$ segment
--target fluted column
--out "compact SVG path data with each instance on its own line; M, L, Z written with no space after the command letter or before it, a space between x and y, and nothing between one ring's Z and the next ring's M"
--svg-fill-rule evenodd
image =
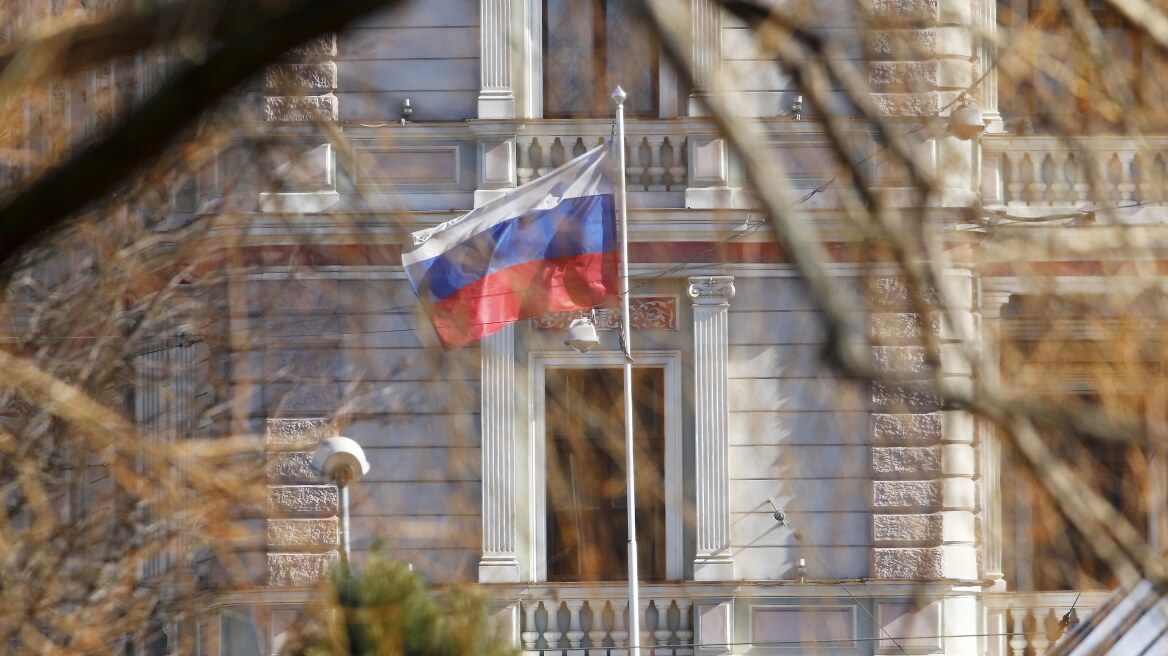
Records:
M480 92L478 100L478 119L506 119L515 117L515 101L512 85L510 54L510 25L511 21L510 0L480 0L480 73Z
M515 549L515 487L514 416L512 406L514 399L514 328L512 324L481 340L481 356L482 490L483 552L479 567L479 582L518 582L520 574L519 564Z
M720 4L711 0L692 0L692 27L695 68L694 72L695 78L689 101L688 114L692 116L708 115L708 111L701 99L712 90L716 90L720 84L721 46Z
M694 564L694 580L733 580L735 575L730 543L727 382L729 301L735 294L733 277L729 276L690 277L688 293L693 300L694 330L696 506L696 552Z

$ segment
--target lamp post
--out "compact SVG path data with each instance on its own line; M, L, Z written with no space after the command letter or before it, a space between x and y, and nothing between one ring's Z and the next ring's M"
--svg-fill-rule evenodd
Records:
M349 504L348 487L351 482L369 472L370 466L360 445L349 437L337 436L322 441L314 452L311 463L312 468L322 475L331 479L338 486L341 520L342 554L343 562L349 563L350 553Z

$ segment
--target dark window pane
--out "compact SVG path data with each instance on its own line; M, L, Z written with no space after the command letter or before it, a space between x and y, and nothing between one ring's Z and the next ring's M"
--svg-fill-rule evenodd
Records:
M658 47L628 0L544 0L544 116L549 117L609 117L615 111L610 97L613 88L619 83L629 94L625 112L631 116L656 116L658 112L657 96Z
M546 389L547 455L547 559L549 580L619 580L627 578L627 524L624 464L623 381L621 369L548 370ZM634 441L636 453L638 561L641 580L663 580L665 576L664 435L664 378L662 369L638 369L634 371L635 405Z

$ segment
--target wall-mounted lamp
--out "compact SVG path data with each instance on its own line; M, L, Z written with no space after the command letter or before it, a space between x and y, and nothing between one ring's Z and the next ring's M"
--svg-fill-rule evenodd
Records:
M579 317L571 321L567 330L567 338L564 344L573 348L581 353L585 353L599 345L599 340L595 326L595 310L590 310L588 315Z
M963 94L959 100L958 104L950 113L948 121L950 134L962 141L973 139L981 135L985 129L985 125L980 107Z
M406 125L409 119L412 117L413 109L409 98L405 98L401 111L401 125Z

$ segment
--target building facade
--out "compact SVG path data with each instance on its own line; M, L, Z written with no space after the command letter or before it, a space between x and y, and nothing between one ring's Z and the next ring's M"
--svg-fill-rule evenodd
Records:
M639 613L645 644L671 654L1016 654L1057 637L1050 624L1074 606L1084 616L1103 595L1042 566L1054 538L1030 530L1033 515L1055 510L1033 493L988 423L911 383L881 383L842 377L824 356L830 333L821 305L761 212L741 159L706 108L708 95L734 91L739 115L756 120L766 142L756 145L778 161L826 253L831 281L865 301L855 309L880 372L910 376L937 371L956 385L977 383L956 348L989 334L1026 351L1040 321L1075 322L1076 311L1033 308L1034 280L1083 299L1106 297L1117 274L1158 286L1163 269L1154 255L1139 265L1083 251L1102 234L1084 206L1120 203L1120 226L1159 224L1157 138L1126 139L1088 131L1081 139L1109 177L1093 181L1082 161L1083 143L1005 129L1028 114L1010 115L989 56L999 8L1028 17L1036 8L959 1L876 3L871 8L890 30L865 29L854 6L819 3L803 26L855 46L838 54L867 75L868 98L893 125L911 126L916 159L941 182L926 202L882 155L884 141L838 88L827 89L834 138L795 78L754 42L749 22L709 0L677 2L700 73L688 84L623 3L543 0L426 0L371 15L342 34L315 41L267 70L255 99L276 141L263 170L239 169L229 147L216 155L144 252L184 239L222 239L226 277L203 299L214 315L176 322L199 339L168 338L156 359L185 363L196 383L177 373L167 389L231 400L222 420L200 430L262 434L270 448L267 510L244 518L253 537L237 548L255 587L218 585L229 575L215 559L187 553L157 567L186 563L207 589L197 623L184 626L202 655L273 654L339 553L338 492L308 468L309 453L285 447L342 433L364 446L372 471L352 487L353 545L357 563L377 539L435 583L481 582L517 646L526 652L621 653L628 640L625 612ZM547 172L613 135L611 87L619 82L630 94L627 134L632 346L636 364L641 606L626 610L623 463L609 448L621 398L615 310L600 312L602 347L581 355L562 345L569 316L549 315L507 326L474 346L444 353L439 347L399 265L407 233L445 221ZM857 194L843 184L834 137L841 135L886 210L907 217L919 210L941 234L944 296L913 294L895 260L872 249L852 219ZM1100 458L1100 476L1123 478L1140 461L1145 485L1125 512L1154 545L1163 531L1161 456ZM1068 330L1058 356L1017 367L998 357L1002 378L1072 381L1060 393L1106 395L1092 376L1066 373L1069 351L1098 366L1090 337ZM980 140L962 140L944 131L944 119L963 93L978 102L988 130ZM141 424L157 420L157 380L144 376L134 397ZM1130 389L1141 416L1163 417L1162 397ZM1018 243L1039 238L1051 247L1019 251ZM1033 224L1064 212L1067 222Z

